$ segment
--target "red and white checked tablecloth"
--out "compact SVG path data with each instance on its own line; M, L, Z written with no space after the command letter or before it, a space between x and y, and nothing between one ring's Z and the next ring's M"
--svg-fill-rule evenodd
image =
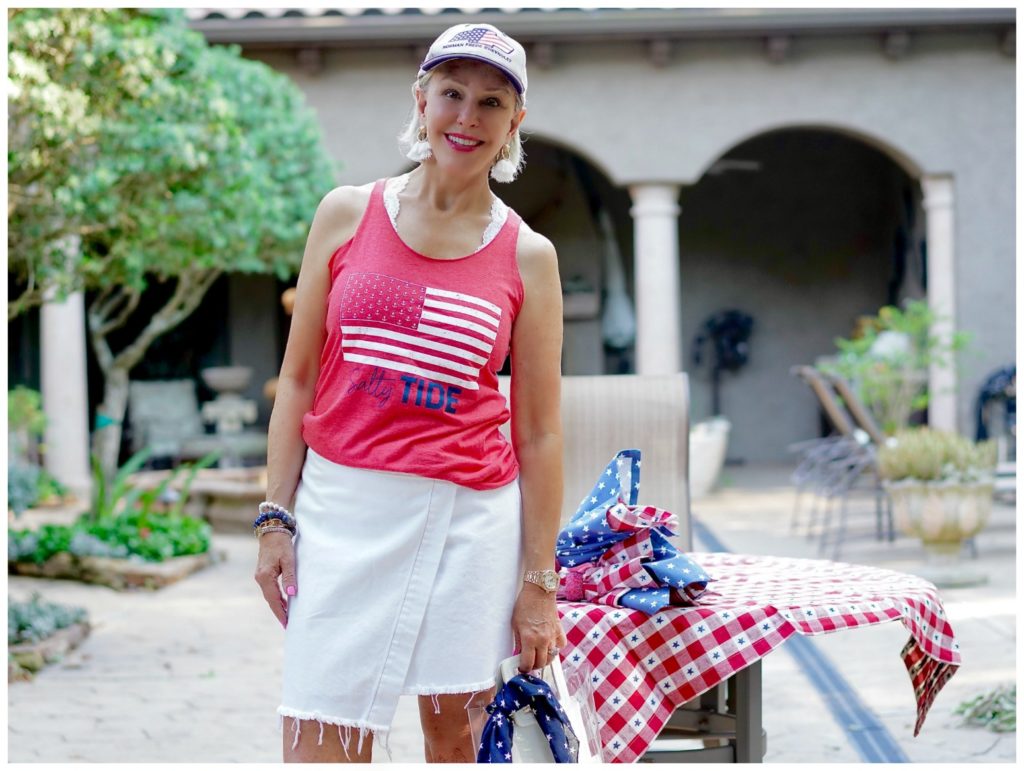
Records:
M691 607L676 607L654 614L618 607L588 603L558 602L568 642L560 657L569 680L590 679L600 724L601 742L608 756L616 762L633 762L644 754L675 709L768 654L795 633L813 635L900 619L912 635L901 654L909 672L917 700L916 737L935 696L960 665L959 649L934 585L917 576L871 567L827 561L717 553L692 553L693 559L713 577L706 593Z

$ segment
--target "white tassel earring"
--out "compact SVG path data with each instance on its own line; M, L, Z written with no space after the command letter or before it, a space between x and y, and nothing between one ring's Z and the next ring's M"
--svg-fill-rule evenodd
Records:
M496 162L492 167L489 176L497 182L506 183L512 182L515 177L516 170L515 166L510 159L511 151L511 144L505 144L499 154Z
M417 140L410 148L406 155L406 157L415 162L421 162L432 157L432 152L430 144L426 141L427 137L427 133L425 127L421 125L417 136Z

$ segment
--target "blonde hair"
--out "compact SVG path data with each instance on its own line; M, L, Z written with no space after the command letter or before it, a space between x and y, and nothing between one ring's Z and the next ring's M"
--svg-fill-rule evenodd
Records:
M420 120L415 103L406 124L398 137L398 141L401 152L404 156L418 139ZM525 163L525 155L522 148L523 142L519 128L513 133L510 143L510 153L509 160L515 169L513 179L519 175ZM426 91L430 80L436 69L432 69L419 76L412 86L412 93L415 101L417 90ZM525 97L514 90L515 98L515 115L525 108Z

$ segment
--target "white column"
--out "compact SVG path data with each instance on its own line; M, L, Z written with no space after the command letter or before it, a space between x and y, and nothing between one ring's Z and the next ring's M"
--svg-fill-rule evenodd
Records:
M682 359L678 225L680 187L673 184L652 183L633 185L628 188L633 201L631 212L634 219L634 276L637 326L636 343L636 370L638 374L670 374L682 371Z
M933 327L933 334L947 343L956 327L955 279L954 185L951 175L929 175L922 178L923 204L926 214L927 236L927 299L930 307L940 317ZM935 428L955 431L957 426L956 381L955 361L950 360L945 367L932 365L929 372L929 425Z
M87 500L91 485L89 458L89 442L85 315L83 292L72 293L64 302L46 302L40 309L40 356L42 405L47 417L45 440L45 468L73 492Z

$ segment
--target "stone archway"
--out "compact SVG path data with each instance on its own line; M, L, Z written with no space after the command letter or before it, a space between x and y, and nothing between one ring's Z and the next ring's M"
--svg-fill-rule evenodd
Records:
M718 156L697 183L682 191L680 225L683 334L687 369L693 371L689 348L704 319L715 311L734 307L754 316L750 363L734 377L725 377L722 387L723 412L733 421L730 456L757 461L786 460L788 444L819 434L819 426L814 399L787 373L793 364L807 364L834 351L834 337L851 335L859 316L873 314L882 305L925 295L929 283L923 246L926 232L922 187L904 162L849 132L803 127L766 131L743 141ZM705 418L710 408L710 383L705 372L695 371L691 379L694 419Z

